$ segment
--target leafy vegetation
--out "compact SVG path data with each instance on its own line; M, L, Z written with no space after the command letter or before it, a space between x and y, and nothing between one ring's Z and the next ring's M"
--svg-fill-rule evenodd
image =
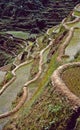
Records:
M6 83L11 80L11 79L13 76L11 72L9 70L5 76L4 81Z
M74 11L74 15L76 16L80 16L80 12L76 11Z

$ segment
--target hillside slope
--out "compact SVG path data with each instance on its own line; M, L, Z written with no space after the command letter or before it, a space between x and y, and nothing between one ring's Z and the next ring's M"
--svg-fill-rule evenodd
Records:
M79 3L79 0L71 0L67 1L61 0L62 1L58 0L54 1L55 0L47 0L46 2L43 0L27 0L20 1L22 0L1 0L0 3L0 29L3 30L22 30L26 31L26 30L31 33L40 33L42 31L47 30L47 28L52 27L54 25L59 24L64 17L68 15L68 13L72 10L75 5Z
M29 56L30 59L33 59L32 65L31 67L29 81L28 81L24 84L23 85L23 89L28 92L28 97L26 103L23 99L24 95L24 92L19 93L13 103L12 110L4 113L0 115L1 119L6 117L11 116L11 117L10 121L6 124L3 130L71 130L76 129L74 130L79 130L80 126L80 76L79 71L80 73L80 40L79 36L80 32L80 4L78 4L74 9L72 13L66 18L62 20L61 24L53 27L47 30L47 32L36 39L36 44L38 44L36 48L35 45L30 49L32 50ZM19 112L17 109L17 105L18 107L21 103ZM18 112L16 114L14 110ZM23 100L22 104L21 104L22 99ZM23 104L24 101L24 106Z

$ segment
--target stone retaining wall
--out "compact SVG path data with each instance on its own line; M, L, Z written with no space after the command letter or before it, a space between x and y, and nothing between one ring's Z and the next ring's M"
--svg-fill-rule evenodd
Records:
M61 77L62 73L70 67L80 67L80 62L75 62L73 63L69 63L61 66L56 70L54 72L51 78L52 83L53 87L55 87L58 92L59 92L68 99L70 103L73 107L73 109L78 109L76 108L80 107L80 98L73 94L65 84Z

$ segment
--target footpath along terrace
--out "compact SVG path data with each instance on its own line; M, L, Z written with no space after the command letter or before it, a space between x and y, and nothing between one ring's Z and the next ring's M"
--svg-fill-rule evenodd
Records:
M74 93L75 89L74 87L75 87L76 82L71 86L67 86L69 85L68 80L67 80L65 75L69 75L69 72L65 72L70 68L72 69L71 74L72 77L74 72L73 69L75 69L75 73L77 74L77 78L76 76L75 78L78 84L77 83L78 88L80 83L79 80L79 76L77 71L79 71L80 69L80 65L79 58L80 60L79 48L80 48L79 44L80 40L78 36L79 36L80 30L80 20L79 16L73 18L75 19L70 21L66 20L63 20L59 28L59 25L57 28L58 31L54 32L54 28L49 30L48 31L46 35L48 35L45 37L48 37L51 41L44 49L40 51L39 56L40 59L39 60L38 72L35 74L34 78L24 83L23 88L24 86L25 90L28 88L28 93L29 95L29 90L31 90L27 87L32 83L33 83L35 87L38 83L39 86L39 80L41 79L41 76L43 79L42 82L43 80L48 81L51 77L52 84L54 89L60 93L61 93L62 97L66 97L69 102L72 106L73 110L75 111L80 105L79 93L77 94L78 89L76 89L76 93ZM44 59L43 56L44 54L44 58L45 56L44 52L50 47L51 47L50 50L52 55L51 59L50 59L51 61L48 61L48 67L47 71L43 69L44 67L43 62L44 64L45 57ZM35 95L39 94L40 87L39 90L35 92L34 96L32 96L31 100L27 104L27 106L25 102L24 106L18 114L20 113L20 115L23 110L24 114L21 115L24 116L29 106L34 102L33 99L35 100L38 97ZM57 49L56 48L56 53L52 53L55 51L53 50L52 52L51 48L52 50L55 42L56 43ZM4 111L2 116L1 114L0 116L1 118L5 117L6 113ZM62 29L66 32L62 34L64 35L59 34L61 30ZM73 53L71 53L71 56L69 52L70 48L68 47L72 46L71 51L73 51ZM7 88L1 96L5 94L5 92L9 89ZM55 58L55 60L52 60L53 58L54 56ZM67 53L66 54L66 49L68 49ZM24 113L24 111L25 109L26 106L26 111ZM8 114L6 117L9 116L9 111ZM41 81L40 85L42 85L42 83ZM57 43L59 43L58 45L57 47ZM46 59L45 64L47 60L48 59ZM17 71L18 71L17 69L16 73L17 75ZM18 121L18 117L17 115L17 119ZM76 48L77 43L78 45ZM47 76L48 76L50 77L47 78ZM50 36L50 37L47 36L51 35ZM53 33L54 35L51 34ZM61 39L62 41L59 40ZM40 43L39 46L41 45ZM13 82L14 83L16 80ZM74 52L73 50L74 48ZM46 55L48 55L47 53ZM76 62L77 60L78 62ZM59 69L58 67L59 65ZM44 79L43 77L45 77ZM56 40L53 40L54 39ZM38 40L37 41L38 43ZM44 87L44 84L43 85Z

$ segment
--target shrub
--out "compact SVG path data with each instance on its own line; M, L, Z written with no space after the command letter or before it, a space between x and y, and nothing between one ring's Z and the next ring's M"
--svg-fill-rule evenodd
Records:
M9 70L5 76L4 82L7 83L13 76L11 72Z

